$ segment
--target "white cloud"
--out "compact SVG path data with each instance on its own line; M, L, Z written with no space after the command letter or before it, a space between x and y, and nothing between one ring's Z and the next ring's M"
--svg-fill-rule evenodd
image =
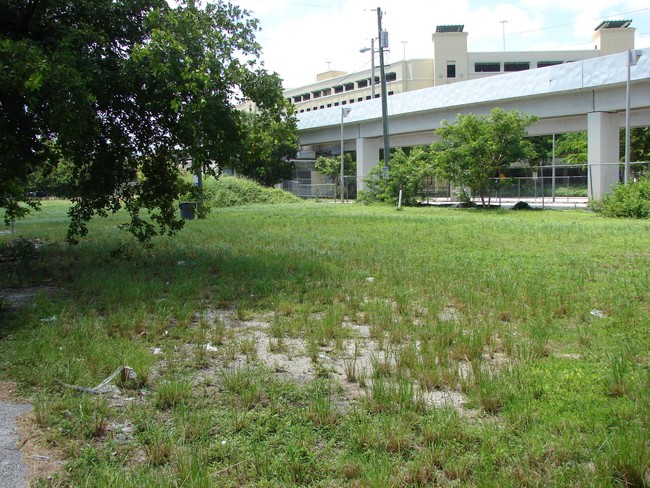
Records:
M328 69L327 62L331 62L330 68L349 72L369 68L370 54L359 54L359 48L370 45L369 39L377 35L377 16L374 10L379 2L384 14L383 24L390 34L391 51L386 61L403 59L405 49L407 58L430 57L432 53L431 36L438 24L464 24L470 51L501 51L503 41L501 20L505 20L506 50L555 49L589 49L594 28L603 18L632 18L638 34L647 41L650 30L650 11L645 0L614 1L610 0L547 0L543 2L528 0L495 3L488 0L428 0L385 0L381 2L369 0L242 0L235 3L253 12L253 16L260 18L262 31L257 37L263 48L263 58L267 69L278 72L285 80L285 87L294 87L314 82L315 75Z

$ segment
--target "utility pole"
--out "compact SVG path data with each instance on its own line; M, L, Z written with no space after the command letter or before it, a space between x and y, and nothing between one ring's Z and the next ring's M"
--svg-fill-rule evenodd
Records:
M384 49L388 47L388 33L383 31L382 26L382 15L381 8L377 7L378 30L380 65L380 70L382 117L384 154L384 171L388 170L390 166L390 147L388 121L387 96L386 81L384 58Z
M631 90L630 81L631 73L630 75L631 66L636 66L642 51L629 50L626 53L626 100L625 123L625 145L624 168L624 184L628 183L631 176L630 157L631 150L630 137L630 96Z

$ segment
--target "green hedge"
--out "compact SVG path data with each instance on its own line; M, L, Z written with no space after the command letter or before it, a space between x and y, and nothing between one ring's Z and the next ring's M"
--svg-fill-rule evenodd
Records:
M591 207L596 211L608 217L645 219L650 218L650 175L646 175L635 182L624 185L619 183L615 186L610 194L605 195L601 201L592 203Z
M298 197L280 189L265 187L260 185L254 181L243 177L226 176L222 175L218 179L208 178L204 181L204 188L206 199L206 205L211 208L229 207L233 206L257 204L268 204L295 203L303 201Z

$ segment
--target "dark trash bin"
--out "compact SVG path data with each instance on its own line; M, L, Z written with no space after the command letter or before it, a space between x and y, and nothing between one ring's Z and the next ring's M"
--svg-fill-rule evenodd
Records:
M192 220L195 218L195 214L196 202L180 202L179 205L181 218L184 220Z

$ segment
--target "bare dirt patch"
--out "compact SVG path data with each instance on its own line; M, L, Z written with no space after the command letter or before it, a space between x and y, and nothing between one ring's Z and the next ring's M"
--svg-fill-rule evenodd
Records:
M372 381L367 381L362 385L358 378L371 378L373 357L383 357L386 353L378 350L377 342L370 337L368 325L355 323L346 318L343 326L351 332L352 338L344 339L339 347L329 346L320 346L317 351L310 351L307 341L300 338L284 337L279 341L270 334L270 316L262 316L249 320L238 320L233 310L210 310L202 316L212 327L217 323L223 324L231 331L238 342L246 342L249 348L253 345L254 351L244 354L239 351L229 363L229 367L235 368L254 360L261 363L280 378L300 384L306 384L325 374L342 387L343 401L348 403L347 407L370 392ZM461 392L454 390L422 392L426 403L435 407L453 407L465 414L464 404L468 401ZM208 351L217 351L211 344L205 344ZM463 363L459 367L468 366Z

